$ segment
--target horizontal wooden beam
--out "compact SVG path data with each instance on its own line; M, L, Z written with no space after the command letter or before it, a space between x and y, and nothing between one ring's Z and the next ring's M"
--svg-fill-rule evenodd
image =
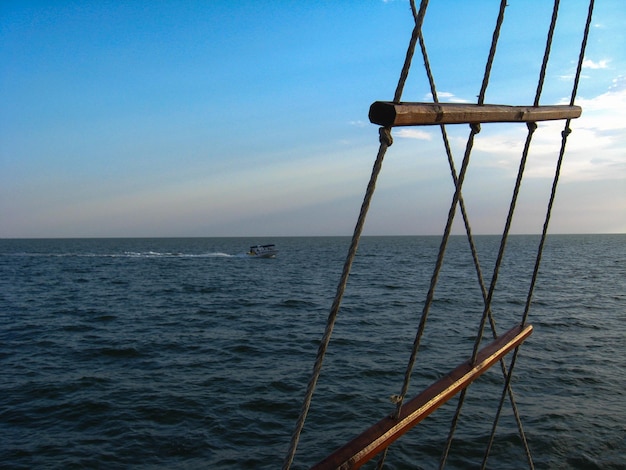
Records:
M497 122L531 122L577 118L581 115L582 109L578 106L560 105L536 106L479 105L475 104L402 102L398 103L377 101L370 106L369 118L372 123L386 127L449 124L467 124Z
M518 325L501 336L478 353L476 362L473 364L468 360L429 387L417 396L404 404L397 419L391 416L386 417L317 464L313 466L311 470L353 469L358 468L394 442L398 438L424 419L456 394L468 386L478 377L510 351L521 343L531 334L533 329L531 325L522 326Z

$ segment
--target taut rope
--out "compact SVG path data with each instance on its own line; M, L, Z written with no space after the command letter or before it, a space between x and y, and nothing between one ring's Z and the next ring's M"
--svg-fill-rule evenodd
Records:
M458 204L462 215L484 303L484 307L469 364L474 366L478 359L480 345L488 319L494 339L498 337L491 306L513 218L533 135L537 127L536 122L527 122L528 131L498 252L489 288L486 288L461 190L469 164L476 134L480 133L480 123L470 121L470 129L460 170L457 174L445 126L439 124L455 188L432 276L406 369L400 395L396 398L396 408L393 416L397 421L403 411L403 403L406 396L437 284ZM367 214L387 149L392 145L391 125L380 123L386 126L379 129L379 148L332 305L328 317L325 330L318 348L316 359L296 426L292 436L288 454L283 465L283 470L288 470L293 462L300 436L305 422L346 287L350 271L355 257ZM415 23L394 96L394 103L399 105L410 69L416 45L419 41L434 103L439 103L435 83L422 33L422 26L429 0L421 0L419 11L415 5L415 0L410 3ZM510 383L519 349L516 345L508 371L503 359L499 359L505 383L482 463L484 469L492 446L504 401L508 394L530 469L534 466ZM534 290L563 159L571 118L567 116L549 202L538 252L522 318L522 328L526 323ZM508 0L501 0L497 19L478 97L478 106L483 107ZM559 0L555 0L533 107L538 107L545 77L558 14ZM579 83L594 3L590 0L587 21L579 56L578 65L570 101L573 107ZM468 386L467 384L461 391L455 414L452 420L448 437L440 462L440 469L445 466ZM388 447L385 447L377 468L382 468ZM508 333L501 338L507 340ZM533 120L538 118L531 114Z
M568 137L571 132L570 124L572 119L567 119L564 126L562 133L561 145L557 162L545 219L543 225L542 234L538 248L535 264L527 296L524 312L522 318L522 324L526 323L540 266L552 209L555 197L566 147ZM576 73L572 90L570 97L570 105L574 105L580 80L585 51L588 39L595 1L590 0L588 9L587 18L580 49ZM497 425L505 397L506 391L510 386L510 382L519 352L519 348L515 348L512 356L508 374L506 378L504 388L500 400L497 413L494 419L492 430L487 448L485 452L481 469L486 468L486 464L493 442ZM556 11L558 8L558 0L555 0L555 12L553 15L553 22L556 22ZM545 74L544 66L541 71ZM540 88L538 85L538 93L540 93Z
M287 456L283 464L283 470L288 470L293 461L299 440L321 370L322 365L337 317L353 261L356 253L371 200L387 149L393 142L390 128L379 128L379 135L380 145L352 238L341 276L327 321L325 331L319 346L312 374L307 385L307 390L300 414L291 441ZM394 102L400 101L409 71L417 40L428 5L428 0L422 0L419 12L416 17L416 22L406 55L405 60L394 96Z

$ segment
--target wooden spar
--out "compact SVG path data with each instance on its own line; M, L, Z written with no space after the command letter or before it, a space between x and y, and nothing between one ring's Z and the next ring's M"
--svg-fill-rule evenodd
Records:
M400 415L397 419L391 416L386 417L368 429L348 443L311 468L311 470L352 469L358 468L394 442L398 438L424 419L456 394L466 387L510 351L521 343L532 333L533 327L529 325L524 326L518 325L507 332L479 352L474 366L469 360L462 364L418 395L403 405Z
M386 102L376 101L370 107L369 118L372 123L387 127L449 124L503 122L531 122L577 118L581 115L582 109L578 106L560 105L536 106L481 105L473 104L451 103Z

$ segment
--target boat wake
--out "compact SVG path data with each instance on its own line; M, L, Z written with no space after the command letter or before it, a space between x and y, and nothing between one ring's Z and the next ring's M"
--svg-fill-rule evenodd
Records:
M11 254L11 256L40 257L57 257L69 258L73 257L92 258L246 258L250 257L246 253L232 254L221 252L195 253L166 252L148 251L142 252L126 251L119 253L96 253L92 252L74 253L19 253Z
M230 258L244 256L246 254L235 255L222 252L195 253L161 252L156 252L150 251L148 252L125 252L122 256L128 257L149 258Z

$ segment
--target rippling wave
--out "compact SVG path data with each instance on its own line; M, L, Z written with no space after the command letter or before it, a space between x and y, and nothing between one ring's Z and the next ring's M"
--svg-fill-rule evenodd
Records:
M278 468L285 456L349 243L347 238L276 238L280 254L276 259L253 259L245 255L248 246L265 240L227 239L0 240L0 468ZM536 468L625 468L626 409L623 405L626 386L626 236L605 236L551 236L547 245L529 320L536 330L521 349L513 386ZM438 237L366 237L362 240L293 468L306 468L392 411L390 396L399 392L439 243ZM465 238L452 237L411 382L411 397L468 358L482 312L482 298ZM501 390L502 374L494 367L470 387L446 468L472 468L480 464ZM523 310L538 237L517 235L510 240L493 304L498 333L517 323ZM457 401L453 399L390 448L387 460L390 469L436 468ZM527 465L510 407L504 409L488 466L513 470ZM486 281L490 279L499 239L491 237L476 238Z

